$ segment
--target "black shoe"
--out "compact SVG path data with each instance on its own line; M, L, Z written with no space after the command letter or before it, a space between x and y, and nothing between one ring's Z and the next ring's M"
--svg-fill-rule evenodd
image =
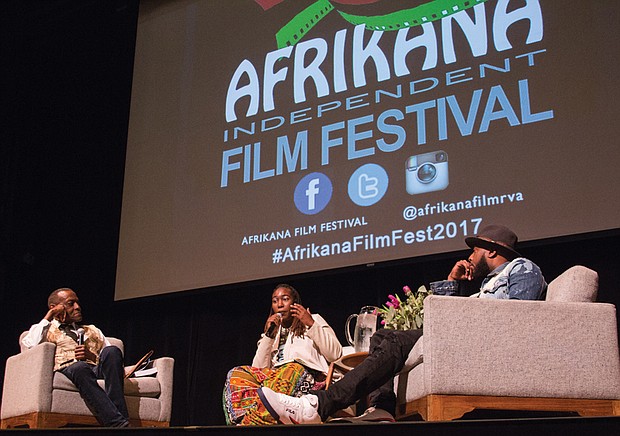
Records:
M127 420L117 424L116 424L111 427L118 428L125 428L130 426L130 424L128 420Z
M390 413L385 410L374 407L369 407L362 415L355 417L346 417L330 419L328 422L333 423L353 423L376 422L395 422L394 417Z

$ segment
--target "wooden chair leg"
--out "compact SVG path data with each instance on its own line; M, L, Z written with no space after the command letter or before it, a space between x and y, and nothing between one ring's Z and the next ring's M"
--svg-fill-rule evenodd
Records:
M452 395L430 395L399 406L398 420L417 413L426 421L443 421L461 418L465 414L476 409L499 410L542 411L553 412L572 412L577 413L581 416L620 416L620 400L603 400L581 399L551 398L507 397Z
M4 429L8 429L24 427L33 428L43 428L43 418L40 413L34 412L18 416L2 419L0 426L0 428Z
M98 423L94 416L76 415L57 413L31 412L31 413L9 418L3 419L1 424L2 428L14 428L27 427L32 429L51 428L60 428L72 424L83 426L98 426Z
M90 416L76 415L69 415L54 413L42 413L35 412L5 419L1 420L0 428L4 429L19 428L27 427L31 429L54 428L58 428L73 424L85 426L97 426L99 425L94 417ZM169 427L169 422L154 421L137 419L130 419L130 424L134 427Z
M454 402L450 396L434 395L430 395L427 399L426 409L427 413L427 418L424 420L431 421L444 421L457 419L463 417L464 414L474 410L476 406L462 402Z

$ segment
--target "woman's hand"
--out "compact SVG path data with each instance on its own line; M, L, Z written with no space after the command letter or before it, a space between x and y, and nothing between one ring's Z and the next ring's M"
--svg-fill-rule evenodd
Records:
M291 305L291 311L290 309L291 314L294 318L298 318L302 323L308 327L310 327L314 324L314 320L311 315L309 309L304 308L301 304L295 303Z
M282 319L282 315L278 313L273 313L267 320L265 325L264 330L265 335L271 338L275 338L275 332L277 328L281 325Z

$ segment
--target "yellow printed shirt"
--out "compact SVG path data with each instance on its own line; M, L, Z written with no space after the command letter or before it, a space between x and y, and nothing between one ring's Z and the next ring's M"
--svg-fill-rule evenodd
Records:
M56 344L55 361L54 370L57 371L77 362L75 359L75 349L78 343L64 331L60 329L60 324L57 320L53 320L50 324L45 337L46 341ZM98 363L98 358L101 351L105 345L105 338L102 332L98 328L93 325L81 325L80 327L84 329L85 347L97 357L96 361L86 360L86 362L95 365Z

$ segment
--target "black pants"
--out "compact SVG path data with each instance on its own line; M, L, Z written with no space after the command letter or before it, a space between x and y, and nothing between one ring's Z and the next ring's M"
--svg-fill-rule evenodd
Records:
M422 330L411 330L403 331L397 330L381 329L374 334L371 340L371 346L369 355L363 362L326 390L314 392L318 397L319 401L318 412L323 421L336 412L353 404L365 396L370 395L369 405L388 410L394 415L396 398L393 392L393 378L403 367L413 346L422 335Z
M74 383L88 407L100 423L104 426L116 427L122 425L128 421L128 414L124 396L124 375L123 358L120 349L114 346L109 346L102 349L99 359L99 364L95 366L82 361L77 362L65 368L60 371ZM105 379L105 391L97 384L97 379Z

